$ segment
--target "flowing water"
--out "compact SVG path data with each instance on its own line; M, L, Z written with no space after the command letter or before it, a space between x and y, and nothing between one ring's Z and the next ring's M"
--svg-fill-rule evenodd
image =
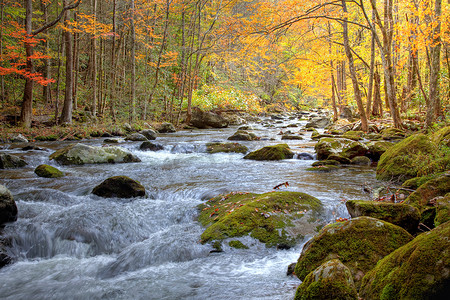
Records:
M362 185L376 183L374 170L367 167L348 167L329 173L304 171L315 161L295 159L276 162L244 160L242 154L206 154L206 142L223 141L235 131L236 127L223 129L183 131L161 136L155 141L164 145L164 151L152 152L139 151L139 141L120 144L142 159L141 163L73 166L58 166L47 157L56 149L66 146L69 142L49 142L36 144L49 150L21 152L18 148L10 147L3 152L21 155L30 165L25 169L0 171L0 180L13 194L19 210L18 221L4 227L3 237L12 241L8 251L14 263L0 270L0 299L258 299L292 299L300 280L286 275L287 266L297 260L304 242L288 250L269 249L249 237L241 238L251 249L239 250L224 246L224 252L211 254L212 246L199 243L203 227L196 221L197 205L220 193L236 191L261 193L271 191L275 185L288 181L290 186L284 190L304 192L319 198L327 209L323 217L330 221L337 217L348 217L342 199L366 199ZM104 199L91 194L93 188L109 176L126 175L141 182L147 190L147 196L134 199ZM252 151L267 145L280 143L279 130L288 130L281 127L291 123L305 125L304 121L286 120L269 129L256 124L254 132L263 138L259 141L243 142ZM33 172L35 167L44 163L54 165L67 174L64 178L55 179L38 178ZM294 151L315 154L309 132L302 141L286 141ZM101 146L103 139L93 139L82 143ZM296 132L299 128L288 128Z

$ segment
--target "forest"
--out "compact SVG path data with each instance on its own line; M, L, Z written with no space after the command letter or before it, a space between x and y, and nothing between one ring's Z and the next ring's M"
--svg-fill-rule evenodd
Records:
M360 118L363 131L367 131L369 120L389 117L396 128L401 128L404 119L413 119L422 122L427 128L440 123L448 123L450 116L450 62L449 57L450 25L449 4L440 0L321 0L317 1L279 0L240 1L236 0L61 0L20 1L0 0L0 121L3 127L18 126L27 128L44 124L69 126L78 122L90 124L105 124L121 122L167 121L177 124L189 122L194 107L213 111L234 110L258 113L307 109L316 107L329 108L336 120L343 106L352 106Z

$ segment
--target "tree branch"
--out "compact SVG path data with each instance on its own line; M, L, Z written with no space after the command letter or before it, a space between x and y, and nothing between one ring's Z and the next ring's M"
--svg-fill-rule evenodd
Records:
M31 33L32 36L34 36L42 32L58 23L61 19L66 11L69 10L76 8L81 2L81 0L76 0L78 1L74 3L63 8L62 10L56 19L51 22L48 23L43 25L43 26L36 30Z

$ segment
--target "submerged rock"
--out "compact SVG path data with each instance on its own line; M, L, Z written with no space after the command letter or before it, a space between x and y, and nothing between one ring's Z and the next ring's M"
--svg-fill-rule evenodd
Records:
M241 153L245 154L248 150L249 149L245 146L238 143L222 143L218 142L216 143L208 143L206 144L207 148L207 152L212 154L215 153L221 153L219 152L228 153Z
M363 276L376 265L377 261L401 246L412 240L412 236L404 229L390 223L380 220L368 217L360 217L343 222L337 222L326 226L304 246L296 266L295 273L301 280L305 280L306 275L325 262L331 259L338 258L350 269L356 284L358 286Z
M139 182L132 179L126 176L115 176L107 179L93 189L92 193L98 196L108 198L116 197L119 198L129 198L136 197L145 196L145 189Z
M350 271L339 259L333 259L324 263L307 275L305 279L298 288L295 296L295 300L308 300L327 299L331 300L335 299L346 300L357 300L358 298L357 290Z
M259 160L278 160L289 159L293 158L294 154L291 150L287 144L280 144L272 146L267 146L255 151L251 152L244 157L244 159Z
M97 147L85 145L80 143L76 143L59 150L50 155L50 159L53 159L62 165L77 165L101 163L121 163L140 162L141 160L137 157L125 149L120 147L110 146L112 147Z
M43 165L40 165L34 170L35 174L39 176L39 177L50 178L54 178L63 177L64 175L64 173L52 166L45 164L41 164Z
M323 222L318 220L319 214L323 209L320 200L306 194L297 192L270 192L263 194L241 193L233 193L226 195L220 195L199 206L200 211L199 220L203 226L208 226L201 236L202 243L210 242L249 235L270 247L288 248L293 246L306 235L313 234Z
M28 165L24 160L16 156L8 154L0 154L0 169L9 169L20 168L25 166Z
M447 299L450 294L450 253L449 249L450 231L450 222L446 222L433 230L419 235L415 239L399 248L378 262L375 268L366 274L362 281L361 287L359 291L361 297L365 299Z
M9 222L13 222L17 220L17 213L18 213L16 204L11 193L5 186L0 184L0 226L4 224Z
M282 140L303 140L303 137L301 135L285 134L284 134L281 139Z
M363 216L366 216L386 221L401 227L411 233L415 233L417 230L421 214L418 209L410 205L402 203L390 203L374 201L354 200L348 200L346 204L347 209L352 218Z
M357 156L351 159L351 164L355 165L366 166L370 165L371 163L371 159L365 156Z
M164 146L160 144L156 143L153 143L149 141L145 141L140 145L139 149L145 151L149 150L150 151L159 151L164 149Z

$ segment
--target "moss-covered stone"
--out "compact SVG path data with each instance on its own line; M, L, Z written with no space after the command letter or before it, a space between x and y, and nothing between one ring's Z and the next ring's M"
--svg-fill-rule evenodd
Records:
M52 166L45 164L41 164L43 165L40 165L34 170L35 174L39 176L40 177L50 178L54 178L63 177L64 175L64 173Z
M421 215L418 209L409 205L401 203L390 203L374 201L354 200L348 200L346 204L347 209L352 218L363 216L366 216L386 221L401 227L412 233L416 233Z
M314 166L310 168L307 168L306 171L326 172L329 172L340 169L338 165L320 165L318 166Z
M331 161L329 160L336 161L337 161L342 164L351 164L351 160L338 154L332 154L325 160Z
M163 122L165 123L160 124L158 128L158 132L161 133L172 133L176 132L176 128L175 127L172 123L167 122Z
M346 132L342 135L343 138L350 139L355 141L362 140L364 133L363 131L355 131L351 130Z
M364 155L368 152L368 147L364 144L359 142L348 139L342 138L321 138L315 146L315 151L316 149L318 159L321 160L327 159L331 154L337 154L345 157L350 159L356 156Z
M116 197L121 198L129 198L136 197L145 196L145 189L139 182L132 179L126 176L114 176L107 179L93 189L92 193L98 196L108 198Z
M315 167L320 166L335 165L337 166L341 164L341 163L335 160L321 160L323 161L318 161L313 163L312 166Z
M450 126L448 126L442 128L433 134L432 137L433 142L437 144L437 145L450 147Z
M434 226L438 226L446 222L450 221L450 193L448 193L444 196L435 198L436 200L436 216L434 220Z
M381 156L377 168L377 179L384 180L401 180L403 181L417 176L418 172L420 168L416 161L418 155L430 155L437 151L437 147L432 143L428 137L422 134L417 134L407 138L390 148Z
M119 163L140 162L141 160L137 157L125 149L118 147L110 146L112 147L95 147L82 144L76 143L59 150L50 155L50 159L53 159L62 165L78 165L100 163Z
M20 168L26 166L27 164L24 160L16 156L8 154L0 154L0 169L7 169Z
M259 160L278 160L289 159L293 158L294 154L291 150L287 144L280 144L272 146L267 146L255 151L251 152L244 157L244 159Z
M242 241L237 240L233 240L229 242L229 246L236 249L248 249L250 248L241 242Z
M208 226L201 236L202 243L249 235L270 247L290 248L306 235L315 233L317 227L324 223L318 219L322 210L322 203L317 199L304 193L294 192L271 192L263 194L241 193L233 193L226 195L220 195L199 206L200 211L199 220L203 226Z
M405 138L406 136L406 135L405 131L400 129L389 127L390 128L386 128L381 132L383 140L400 140Z
M315 300L319 299L336 300L336 299L343 300L357 300L358 298L356 287L349 269L338 259L333 259L324 263L306 276L306 278L298 288L295 296L295 300Z
M351 164L356 165L367 166L371 164L371 159L365 156L357 156L351 159Z
M335 258L339 258L350 270L357 286L364 275L376 265L377 261L401 246L412 240L412 236L404 229L390 223L380 220L368 217L361 217L342 222L336 222L325 227L305 245L298 260L295 271L300 280L304 280L306 275L326 261Z
M368 147L368 153L365 155L374 161L379 161L380 158L382 154L386 152L388 149L394 145L394 143L386 141L373 141L366 144Z
M238 143L222 143L219 142L215 143L208 143L206 144L207 148L207 152L212 154L217 153L223 152L224 153L241 153L245 154L248 150L249 149L245 146Z
M256 140L258 139L256 135L254 133L246 131L240 130L238 130L238 131L228 138L228 140L245 141L251 141Z
M359 291L361 297L365 299L406 299L410 300L435 299L447 299L450 294L450 253L449 249L450 231L450 221L428 232L417 236L414 240L399 248L381 260L374 269L367 273L363 279L361 287Z
M303 140L303 137L300 135L288 134L284 134L281 139L282 140Z
M130 141L147 141L148 139L143 134L137 133L132 133L128 135L125 139L125 140Z
M405 181L402 185L402 187L410 189L416 189L427 182L440 176L444 174L445 173L436 173L438 174L433 174L422 176L412 178Z
M418 208L422 211L430 204L429 201L434 198L439 196L443 196L450 192L450 173L446 173L434 179L428 181L424 184L419 187L416 191L409 195L405 202L405 203L409 204Z

